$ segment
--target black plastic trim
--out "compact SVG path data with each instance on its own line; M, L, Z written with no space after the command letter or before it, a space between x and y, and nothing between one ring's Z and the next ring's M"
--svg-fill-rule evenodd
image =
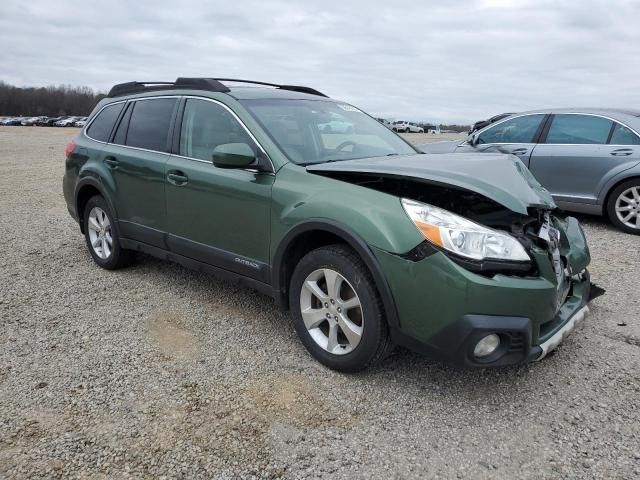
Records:
M109 206L110 210L116 219L117 217L117 212L110 198L106 193L101 183L97 178L90 176L86 176L79 180L76 184L74 192L74 207L77 216L76 219L80 226L82 234L84 231L83 212L78 207L79 194L84 187L90 186L95 188L105 200Z
M184 89L193 89L227 93L230 89L215 79L209 78L200 78L180 77L174 82L147 82L133 81L114 85L109 92L107 96L111 98L130 94L161 90Z
M162 260L172 261L192 270L204 272L224 279L242 284L254 289L266 295L272 296L273 292L271 286L258 280L203 262L160 248L138 241L126 238L120 238L120 243L124 248L145 253L153 256Z
M445 328L431 338L428 343L421 342L395 328L391 328L392 340L396 343L417 352L453 365L464 367L502 367L521 364L529 361L532 357L532 330L530 318L522 317L513 317L469 314ZM496 333L501 337L502 345L495 353L484 359L478 359L474 357L473 350L477 342L482 338L490 333ZM513 344L519 347L516 349L511 349L513 339Z
M135 240L147 245L174 253L184 257L210 265L269 284L271 277L271 270L268 265L260 261L231 252L152 228L128 221L119 220L118 223L121 234L125 239Z
M286 279L286 272L284 266L288 249L299 235L314 230L324 231L338 236L357 252L371 273L374 279L375 285L382 299L389 325L399 326L399 320L394 300L390 288L378 262L368 245L348 227L332 220L317 218L313 218L296 225L290 229L280 242L274 256L271 271L272 276L273 296L281 307L285 307L288 303Z
M547 126L550 122L551 115L550 114L546 114L539 126L532 140L532 143L539 144L543 135L543 134L547 128Z

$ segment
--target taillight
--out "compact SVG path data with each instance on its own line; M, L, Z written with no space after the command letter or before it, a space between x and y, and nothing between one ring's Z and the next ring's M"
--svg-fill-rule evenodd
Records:
M73 140L69 142L65 150L66 158L70 157L71 155L74 151L76 146L75 142Z

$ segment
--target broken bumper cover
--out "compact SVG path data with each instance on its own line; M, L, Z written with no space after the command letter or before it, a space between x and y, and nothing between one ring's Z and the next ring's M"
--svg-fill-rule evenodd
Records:
M583 322L589 312L588 306L584 305L568 320L562 328L561 328L548 339L533 349L529 360L537 361L542 359L550 352L556 349L563 341L579 324Z

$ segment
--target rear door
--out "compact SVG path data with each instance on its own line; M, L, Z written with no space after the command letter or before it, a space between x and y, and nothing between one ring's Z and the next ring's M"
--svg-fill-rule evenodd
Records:
M461 145L457 151L473 149L480 151L486 151L488 145L503 153L512 154L518 156L528 167L530 157L535 145L536 140L542 129L546 115L542 113L535 114L527 114L509 118L486 128L478 134L478 144L471 147L467 144Z
M610 119L596 114L553 114L547 131L535 149L531 158L530 170L562 206L568 207L562 203L572 203L595 204L601 189L608 178L640 162L640 139L632 130Z
M270 280L268 274L270 227L271 190L275 178L273 174L243 169L226 169L213 166L212 153L218 145L233 143L247 143L257 154L259 148L256 142L232 112L225 106L217 101L195 98L186 98L176 131L179 135L177 154L171 157L165 168L166 202L170 249L182 255L266 282Z
M129 102L125 113L122 117L103 161L112 172L116 192L113 200L116 206L121 234L127 238L132 238L159 247L165 248L163 235L167 227L165 201L165 167L169 158L170 136L178 101L178 97L158 97L139 99Z

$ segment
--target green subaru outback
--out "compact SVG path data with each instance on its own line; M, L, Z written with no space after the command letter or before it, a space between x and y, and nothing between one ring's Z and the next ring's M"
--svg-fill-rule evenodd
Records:
M100 268L115 269L129 265L138 251L239 281L273 297L281 307L291 310L297 332L308 351L325 366L342 371L357 371L380 360L398 343L457 364L481 367L510 365L540 359L557 346L585 315L592 292L587 266L591 258L582 229L574 218L557 216L553 200L515 156L498 154L474 155L425 155L363 111L307 87L225 79L181 78L169 83L132 82L116 85L94 110L85 128L67 147L63 190L70 214L78 221L91 255Z

